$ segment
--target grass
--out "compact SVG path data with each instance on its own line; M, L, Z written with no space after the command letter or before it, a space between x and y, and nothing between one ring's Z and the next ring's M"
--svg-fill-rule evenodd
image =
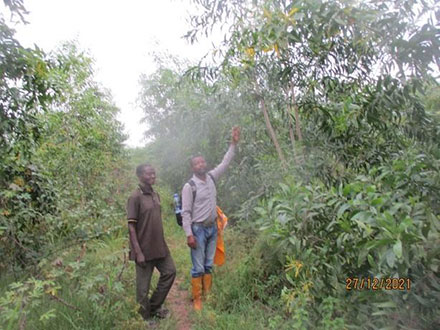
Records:
M145 327L145 323L136 311L138 307L135 300L135 279L134 264L127 260L127 252L128 236L126 232L122 231L113 236L89 242L85 248L78 246L73 247L48 260L43 260L40 264L39 272L32 276L46 284L38 290L35 285L29 285L28 290L11 290L11 286L15 281L13 277L3 274L1 279L0 290L2 297L0 311L0 329L16 329L19 323L25 323L26 328L33 329L137 329ZM174 319L161 321L158 329L175 329L176 323ZM26 273L18 281L23 283L33 277ZM159 275L155 271L152 283L154 287ZM10 298L6 297L6 292L10 292ZM52 293L56 298L51 297Z
M246 242L246 236L235 228L227 228L225 232L226 261L223 266L215 268L213 276L213 288L212 297L204 306L203 312L194 318L194 329L287 329L287 327L282 327L285 321L279 312L262 303L259 292L261 289L257 273L261 270L259 257L252 248L253 242Z

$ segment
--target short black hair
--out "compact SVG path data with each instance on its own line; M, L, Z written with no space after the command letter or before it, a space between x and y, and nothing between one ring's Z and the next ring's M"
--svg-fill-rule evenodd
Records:
M195 158L202 157L204 158L205 157L201 154L194 154L196 155L192 155L189 160L190 166L192 167L193 165L193 161Z
M143 169L143 168L148 167L152 167L151 164L147 163L145 163L138 165L136 168L136 175L139 177L140 176Z

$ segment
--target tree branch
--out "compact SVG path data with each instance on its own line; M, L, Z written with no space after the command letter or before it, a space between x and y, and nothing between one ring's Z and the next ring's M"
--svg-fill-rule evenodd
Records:
M57 296L50 293L48 293L48 294L52 300L54 300L62 304L67 307L76 311L80 311L79 310L76 306L74 306L68 303L64 300L62 298L58 297Z
M267 130L277 152L279 158L284 169L286 169L286 160L280 147L279 143L272 125L271 124L267 109L265 104L264 99L260 92L257 79L255 77L255 82L257 94L261 97L260 103L261 103L264 118Z

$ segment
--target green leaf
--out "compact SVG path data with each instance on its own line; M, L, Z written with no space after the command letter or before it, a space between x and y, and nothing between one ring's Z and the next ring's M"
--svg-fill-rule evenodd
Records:
M406 231L406 229L413 225L413 222L411 218L407 216L399 225L399 231L402 232Z
M260 215L266 215L267 213L266 214L266 209L265 209L261 207L255 207L254 210L256 212Z
M342 216L344 212L350 208L350 205L347 203L346 203L342 205L339 209L337 213L337 217L338 219Z
M414 296L418 302L422 305L426 307L428 307L432 305L432 302L431 301L420 296L416 294L414 294Z
M367 249L364 249L360 250L360 251L358 255L357 266L360 267L363 263L364 262L366 257L368 253L368 250Z
M387 263L389 266L389 267L393 268L395 264L395 255L394 253L391 249L387 251L386 255L386 259Z
M393 251L397 258L400 259L402 258L402 242L400 240L396 240L398 241L394 244L393 249Z
M362 222L371 224L373 221L372 213L368 211L362 211L357 213L350 219L354 221L356 221L357 220Z
M378 308L397 308L397 306L395 302L393 301L386 301L388 302L384 302L375 304Z
M374 260L373 256L370 254L368 254L367 257L369 263L371 267L376 268L377 268L377 264Z
M380 206L384 204L384 201L382 197L380 197L375 199L370 203L374 206Z
M352 189L351 185L346 185L343 189L343 194L344 196L348 196L352 190Z

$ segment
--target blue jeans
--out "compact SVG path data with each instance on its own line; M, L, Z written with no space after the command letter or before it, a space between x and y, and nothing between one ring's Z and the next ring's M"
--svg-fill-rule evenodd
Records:
M209 227L205 227L201 225L194 223L191 227L194 236L197 242L197 246L195 250L191 248L191 258L193 266L191 270L191 277L198 277L211 273L212 270L214 257L216 249L217 233L217 227L216 223Z

